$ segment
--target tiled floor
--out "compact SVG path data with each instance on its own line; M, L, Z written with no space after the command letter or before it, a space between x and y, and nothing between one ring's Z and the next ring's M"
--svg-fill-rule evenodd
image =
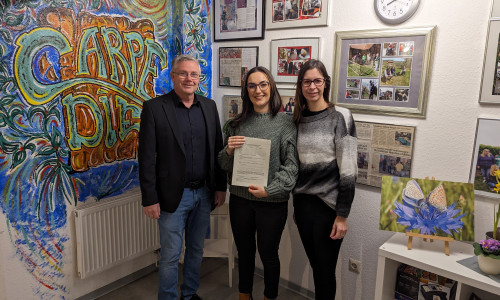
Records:
M213 300L238 299L237 280L238 278L237 265L233 271L233 287L229 289L228 282L228 273L227 260L220 258L204 258L202 265L201 276L201 285L198 294L203 300ZM158 277L158 272L153 272L147 276L97 299L100 300L136 300L157 299ZM280 285L278 299L295 300L304 300L308 298L285 288ZM254 289L253 294L255 300L263 299L264 282L260 276L254 275Z

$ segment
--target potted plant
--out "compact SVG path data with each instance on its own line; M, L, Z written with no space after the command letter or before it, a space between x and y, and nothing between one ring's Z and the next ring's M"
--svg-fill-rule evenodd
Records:
M488 238L492 238L496 240L500 240L500 228L498 228L498 226L500 219L500 204L499 202L498 207L498 208L495 213L495 204L494 207L493 212L494 218L493 231L489 232L486 233L486 234ZM497 183L493 189L493 191L494 191L498 194L500 190L500 170L496 170L494 173Z
M480 243L473 243L474 253L478 258L478 263L479 267L484 273L492 275L496 275L500 274L500 241L493 239L489 239L485 240L481 240Z

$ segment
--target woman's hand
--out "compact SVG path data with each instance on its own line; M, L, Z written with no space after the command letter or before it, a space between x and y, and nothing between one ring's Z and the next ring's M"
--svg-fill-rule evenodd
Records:
M228 138L228 142L226 150L226 153L231 156L232 155L234 154L234 149L242 147L242 146L245 142L245 137L243 136L232 136Z
M341 239L346 235L347 231L347 218L341 217L342 216L337 216L332 227L332 231L330 235L330 238L334 240Z
M265 190L263 186L251 185L249 185L249 187L248 191L253 195L258 198L263 198L268 196L268 194L266 190Z

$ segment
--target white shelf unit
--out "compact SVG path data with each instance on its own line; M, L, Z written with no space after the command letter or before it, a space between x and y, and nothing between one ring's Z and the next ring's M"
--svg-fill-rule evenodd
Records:
M413 245L412 250L407 250L407 244L408 238L403 233L396 233L379 248L377 272L375 295L375 300L385 300L394 299L394 292L396 283L397 269L401 263L403 263L449 278L458 282L457 287L456 300L469 300L472 291L483 300L500 300L500 283L469 268L457 262L457 261L474 256L472 245L463 242L457 241L450 242L450 255L446 256L444 252L444 242L437 240L431 243L429 241L425 242L419 238L413 238Z

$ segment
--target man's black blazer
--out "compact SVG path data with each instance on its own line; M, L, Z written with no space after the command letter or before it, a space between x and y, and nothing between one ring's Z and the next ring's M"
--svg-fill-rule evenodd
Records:
M167 94L144 102L141 118L139 137L139 149L138 153L140 186L142 194L142 205L147 206L159 203L162 210L169 212L175 212L180 202L184 187L184 175L186 160L184 146L175 111L175 93L172 91ZM200 104L205 120L209 162L208 169L207 185L212 193L216 191L226 191L227 186L225 173L220 168L217 161L218 153L223 149L223 141L219 118L215 102L203 96L195 95Z

